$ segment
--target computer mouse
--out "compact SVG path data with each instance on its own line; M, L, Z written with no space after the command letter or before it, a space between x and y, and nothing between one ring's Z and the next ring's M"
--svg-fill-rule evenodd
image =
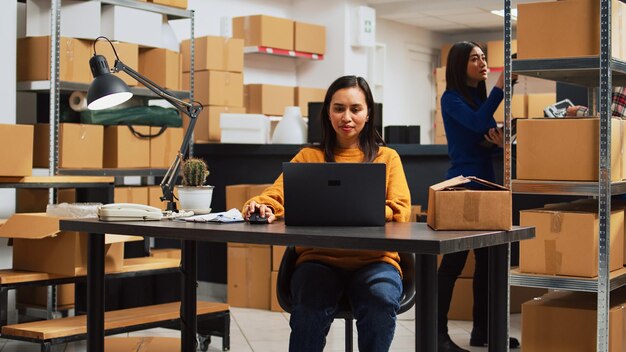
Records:
M255 212L250 214L249 221L250 224L268 224L268 220L266 217L262 217L260 214L258 208Z

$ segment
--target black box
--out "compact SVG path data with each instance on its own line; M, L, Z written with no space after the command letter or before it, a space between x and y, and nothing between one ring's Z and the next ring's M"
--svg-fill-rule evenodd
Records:
M388 126L384 127L385 133L384 139L386 144L420 144L420 128L419 124L414 126Z

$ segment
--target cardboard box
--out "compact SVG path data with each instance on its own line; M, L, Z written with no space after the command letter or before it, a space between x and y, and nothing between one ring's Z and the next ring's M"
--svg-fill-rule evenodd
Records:
M86 274L87 258L87 247L88 235L83 233L62 231L59 230L59 222L60 218L46 215L42 213L34 213L30 214L13 214L0 229L0 237L7 238L13 238L13 269L41 272L70 276ZM110 272L120 271L123 265L124 251L124 242L129 241L143 240L144 238L133 236L105 235L105 271Z
M512 118L524 118L528 117L527 109L528 105L528 96L522 94L512 95L511 106L511 112ZM494 114L494 117L497 122L504 122L504 100L498 107L498 108Z
M239 73L216 71L197 71L195 74L194 99L205 105L210 105L236 107L244 107L243 74ZM190 77L189 73L183 73L183 90L190 90L189 81Z
M273 311L278 312L282 312L284 311L281 307L278 300L277 295L277 284L278 272L276 271L272 271L271 274L271 281L270 285L271 289L271 295L270 310Z
M61 6L61 13L60 30L61 36L88 39L96 39L100 34L100 20L101 14L99 2L64 0ZM50 22L51 16L51 2L48 0L26 0L26 37L49 36L51 28Z
M213 70L235 72L243 72L243 63L244 59L243 48L243 39L214 36L203 36L205 37L195 38L195 49L194 66L196 71L209 70ZM190 72L190 40L182 40L181 47L181 51L183 55L183 72Z
M308 102L323 102L326 94L326 89L315 88L295 87L294 92L294 105L300 107L301 113L303 117L309 117L308 106Z
M500 68L504 67L504 40L499 40L497 41L488 41L487 44L487 53L486 51L488 66L491 68ZM511 40L511 52L512 54L517 52L517 40Z
M556 93L533 93L528 95L527 101L528 106L527 111L527 118L540 118L544 117L544 109L548 106L556 103Z
M101 35L105 36L111 40L136 44L148 47L160 47L162 42L162 21L163 15L158 13L121 6L113 5L102 5L101 28Z
M209 106L204 108L198 117L194 130L194 140L198 142L217 141L218 143L221 139L220 116L223 113L228 113L245 114L247 109L241 107L215 106Z
M126 65L135 70L139 70L139 48L137 44L118 42L113 42L113 45L117 53L117 57ZM110 68L115 65L116 55L108 42L101 42L97 46L97 54L105 56ZM115 75L130 86L135 86L139 85L138 81L133 78L129 75L125 73L120 72ZM148 79L152 79L149 75ZM92 77L91 72L89 77Z
M264 15L252 15L254 16L236 17L233 18L233 37L244 39L244 46L262 46L279 49L294 50L294 21L288 19L280 18Z
M229 244L227 250L228 254L227 265L227 302L230 306L264 309L270 309L271 259L270 246L252 245L243 245Z
M10 147L12 152L7 151L0 154L0 176L32 176L33 152L33 141L34 129L32 125L9 124L0 124L0 139L5 145Z
M260 114L276 116L282 116L286 106L293 106L294 102L294 87L263 84L248 84L245 91L246 95L246 104L247 112L253 114Z
M599 172L599 118L564 118L562 119L521 119L517 121L517 178L530 180L598 181ZM622 124L620 120L612 119L611 136L611 180L618 181L622 179L622 171L623 163L622 151L623 141Z
M458 278L455 284L448 314L448 319L452 320L473 321L473 316L472 312L473 306L473 278Z
M132 134L128 126L123 126L106 126L104 129L104 145L103 168L121 168L146 167L150 167L150 140L145 138L139 138ZM134 130L145 135L150 134L150 126L133 126Z
M597 299L595 294L578 292L560 292L556 291L545 295L540 298L529 301L522 305L522 334L521 339L524 345L523 352L577 351L595 351L597 338ZM625 347L624 307L623 302L614 302L611 297L611 304L608 314L609 342L608 351L623 351Z
M19 288L16 292L16 301L18 305L22 305L42 307L47 307L47 298L48 286L43 286L41 287L27 287ZM65 284L63 285L57 285L57 296L56 303L58 307L74 305L75 301L75 284Z
M177 248L153 248L151 249L150 250L150 257L161 258L181 259L182 255L181 254L181 249Z
M180 352L181 348L181 343L180 338L162 337L108 337L104 340L105 346L105 351L110 352Z
M310 24L295 21L294 24L294 38L295 36L294 47L295 51L318 54L324 54L326 50L326 27L321 25Z
M454 43L448 43L443 45L442 44L440 59L440 65L441 67L445 67L447 64L447 62L448 54L453 44ZM445 68L444 70L444 81L445 79Z
M187 9L188 5L188 0L149 0L149 2L162 5L174 7L185 9Z
M103 149L104 127L100 125L66 123L62 123L57 126L59 135L58 150L58 166L61 168L72 168L99 169L103 167ZM36 124L34 127L34 144L33 167L49 168L49 158L50 124Z
M475 266L475 258L474 251L470 251L468 254L467 258L462 271L460 275L459 274L459 278L473 278L474 274ZM440 266L442 259L443 255L438 255L437 258L437 263L438 267Z
M266 188L273 184L238 184L236 185L228 185L225 187L226 199L225 204L227 209L235 208L241 210L243 209L243 205L250 199L261 194Z
M15 190L16 194L16 199L15 208L16 213L46 212L47 207L49 200L49 193L48 189L35 189L19 188ZM57 189L57 204L66 203L76 203L76 189Z
M180 149L183 139L183 128L168 127L163 133L157 136L158 133L161 129L161 127L154 126L150 126L150 135L155 136L155 137L150 138L150 168L169 168L172 163L175 159Z
M565 208L554 207L549 209L536 209L524 210L520 212L520 226L536 226L535 238L520 242L520 271L526 273L535 273L551 275L563 275L585 277L596 277L598 273L598 265L599 219L597 211L578 211ZM614 270L622 268L624 259L624 210L613 210L610 216L610 257L609 270Z
M496 184L474 177L467 177L459 176L434 185L429 188L429 194L427 224L435 230L509 230L512 225L512 198L510 190ZM472 190L467 188L471 182L479 184L483 190Z
M44 36L42 37L35 37L21 38L17 40L17 81L27 81L50 80L50 36ZM60 37L59 77L60 81L83 83L91 84L92 76L88 63L92 54L90 41L77 39L66 37Z
M518 59L527 59L577 57L599 55L599 37L600 9L599 0L594 1L566 1L531 3L518 6L517 34L518 44ZM621 57L624 49L622 33L626 33L622 16L624 6L621 2L614 0L612 4L612 45L613 57ZM576 19L574 26L571 21L572 17ZM566 12L567 16L563 16Z
M281 262L285 251L287 247L285 246L281 246L273 245L272 248L272 270L275 271L279 271Z
M170 50L158 48L153 48L151 49L141 49L139 52L139 63L137 67L139 72L158 85L169 90L180 90L181 73L179 53Z
M114 202L119 203L127 203L148 204L148 187L114 187Z

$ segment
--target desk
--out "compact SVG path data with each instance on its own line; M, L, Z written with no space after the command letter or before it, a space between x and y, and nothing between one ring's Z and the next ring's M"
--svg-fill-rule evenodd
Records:
M190 223L170 221L148 222L101 222L96 219L79 219L75 220L60 220L60 230L89 232L88 272L87 347L89 352L104 352L104 233L130 234L182 240L183 295L181 301L181 320L187 323L181 327L182 351L194 351L196 331L195 317L196 287L196 241L309 246L319 247L382 250L412 252L416 254L416 351L437 351L437 266L436 255L483 247L490 247L489 278L490 285L489 336L489 351L508 351L508 301L509 243L534 237L534 227L515 227L510 231L433 231L424 223L389 223L383 227L305 227L285 226L283 222L266 225L251 225L247 223L219 224Z

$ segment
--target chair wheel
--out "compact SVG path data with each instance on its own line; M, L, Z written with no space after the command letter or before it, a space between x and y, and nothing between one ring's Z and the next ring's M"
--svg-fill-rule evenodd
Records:
M197 336L198 344L198 348L199 350L204 352L208 351L209 346L211 341L211 336L209 335L202 335L198 334Z

